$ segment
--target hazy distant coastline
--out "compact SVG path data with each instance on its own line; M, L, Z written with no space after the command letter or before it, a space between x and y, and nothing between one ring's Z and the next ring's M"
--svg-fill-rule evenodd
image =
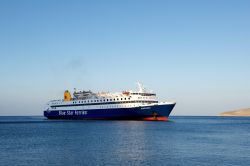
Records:
M245 108L247 109L242 109L231 111L221 113L220 116L250 116L250 108Z

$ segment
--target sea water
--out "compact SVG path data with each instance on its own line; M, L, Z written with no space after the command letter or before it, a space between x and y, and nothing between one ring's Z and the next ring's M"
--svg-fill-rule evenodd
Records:
M250 165L250 118L238 117L198 117L178 116L170 117L170 121L166 122L148 121L108 121L102 120L98 121L92 120L47 120L46 118L37 116L30 116L26 117L0 117L0 165L7 166L21 165L44 166L51 165L55 166L88 165L124 165L128 166L133 165L177 165L175 166L213 165L241 165L243 166Z

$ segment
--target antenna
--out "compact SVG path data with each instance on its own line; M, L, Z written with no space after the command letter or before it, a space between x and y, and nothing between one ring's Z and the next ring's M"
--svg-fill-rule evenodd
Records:
M144 88L142 83L138 82L137 83L138 87L138 91L141 93L145 92L145 88Z

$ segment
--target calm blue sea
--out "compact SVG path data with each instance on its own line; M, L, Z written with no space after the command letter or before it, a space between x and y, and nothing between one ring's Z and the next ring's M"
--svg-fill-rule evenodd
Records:
M124 165L128 166L133 165L174 165L178 166L215 165L225 165L230 166L241 165L243 166L250 165L250 118L236 117L189 117L185 116L177 117L170 117L172 121L166 122L134 121L94 121L80 120L76 121L64 120L48 120L42 117L34 116L28 117L0 117L0 165L7 166L22 165L41 166L54 165L52 166L91 165Z

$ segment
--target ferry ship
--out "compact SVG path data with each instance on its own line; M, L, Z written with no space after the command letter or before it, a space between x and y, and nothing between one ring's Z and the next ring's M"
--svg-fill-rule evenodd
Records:
M102 92L94 93L91 91L77 91L75 90L72 97L70 92L67 89L64 93L64 99L58 100L52 100L47 103L44 112L44 116L50 119L93 119L126 120L153 120L164 121L168 120L168 118L176 103L171 101L159 102L156 94L151 91L150 92L145 89L141 83L138 83L138 90L136 91L129 90L118 93L114 93Z

